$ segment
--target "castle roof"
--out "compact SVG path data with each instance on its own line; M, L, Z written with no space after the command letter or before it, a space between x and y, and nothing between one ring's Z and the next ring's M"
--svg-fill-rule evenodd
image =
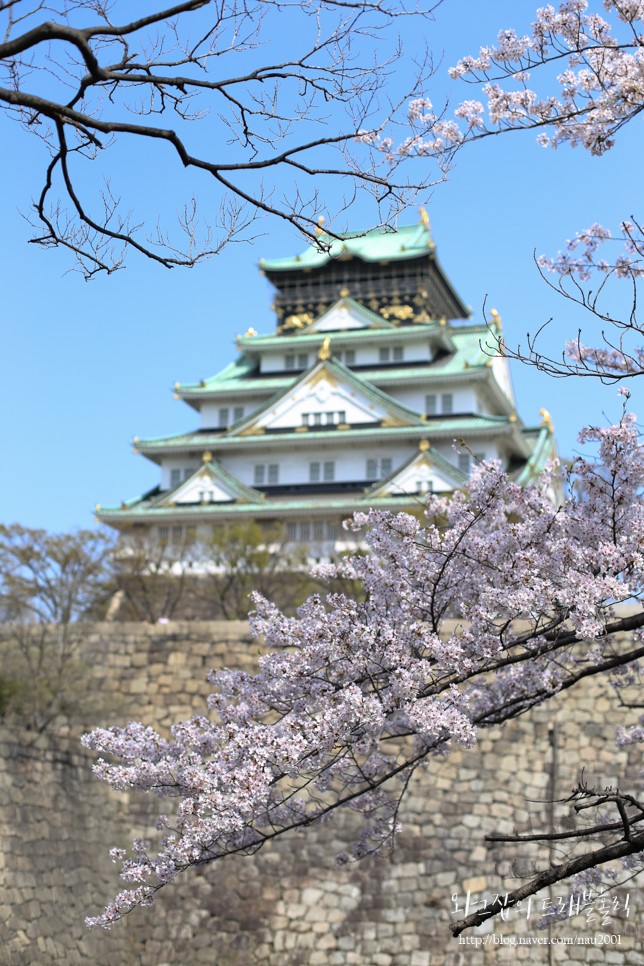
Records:
M309 534L307 519L335 520L367 507L410 509L422 506L423 492L450 492L465 484L471 459L499 459L512 478L522 485L533 479L556 453L552 424L546 412L541 426L525 427L517 415L507 360L490 354L488 325L460 321L468 312L439 266L425 213L418 224L395 231L380 229L336 237L321 232L318 244L294 258L263 261L263 270L276 287L277 332L261 336L252 328L236 339L238 358L213 376L193 383L175 383L175 395L201 413L201 428L192 432L134 440L136 451L163 467L161 485L129 503L98 509L98 518L113 525L198 523L241 518L303 520L301 531ZM491 325L500 332L500 316L493 309Z
M386 227L360 232L349 232L336 235L326 232L320 232L317 244L308 247L304 252L292 257L276 259L260 259L260 267L268 273L319 268L333 260L354 257L366 262L399 261L422 257L435 253L435 245L428 225L422 219L418 224L396 228Z
M380 367L371 365L351 368L362 380L383 385L402 379L438 380L455 377L472 370L489 368L490 357L484 346L489 334L486 325L445 326L438 323L425 323L396 330L396 340L408 340L425 335L441 350L432 361L426 364ZM188 402L231 393L277 391L293 384L298 377L282 370L271 373L259 373L257 359L267 350L278 348L288 350L295 346L302 349L320 350L324 339L321 333L304 331L288 337L248 335L239 338L237 344L242 353L236 360L214 375L194 383L175 384L175 394ZM353 330L331 333L331 352L368 342L391 341L391 330Z

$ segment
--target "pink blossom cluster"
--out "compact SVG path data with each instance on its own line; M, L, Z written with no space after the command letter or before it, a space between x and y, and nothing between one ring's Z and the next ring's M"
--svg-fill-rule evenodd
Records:
M561 275L575 276L581 281L589 281L595 271L606 275L611 274L618 278L626 278L635 279L644 276L644 239L640 226L629 220L621 223L619 235L613 236L610 230L596 223L578 233L574 239L568 240L565 251L552 258L541 256L538 261L539 265L546 270ZM610 260L598 257L598 252L601 246L610 241L620 244L622 250Z
M619 747L623 747L627 745L644 742L644 714L640 719L639 724L628 728L620 727L617 732L617 743Z
M582 440L599 448L598 458L576 460L568 499L561 499L561 470L554 465L535 483L521 489L494 463L481 463L464 490L450 498L430 496L423 521L407 514L373 510L355 517L348 525L364 532L370 552L338 563L331 570L360 584L358 600L341 594L311 597L292 618L255 595L252 631L266 646L256 674L228 669L212 674L209 713L175 725L167 739L139 723L94 731L82 740L102 756L94 768L97 776L117 789L140 789L163 799L158 843L135 842L130 855L114 850L127 886L102 914L87 921L107 927L138 905L152 902L157 892L189 866L212 862L226 855L252 852L280 834L330 818L339 808L351 809L362 815L362 832L352 851L354 859L390 845L399 827L399 805L414 772L455 745L471 748L480 728L512 718L586 676L626 667L639 656L614 635L624 625L615 607L624 600L638 600L644 587L644 509L638 496L644 483L644 464L634 417L626 412L618 425L583 431ZM644 626L644 609L629 618L629 627Z
M636 0L603 0L608 19L591 9L588 0L564 0L556 9L552 4L538 9L530 33L519 35L513 28L500 31L495 45L481 47L477 56L467 55L448 71L452 79L462 79L480 88L483 98L465 100L456 108L453 119L436 112L430 99L417 97L408 104L408 119L413 132L394 149L391 137L384 139L382 132L363 132L357 137L389 155L448 156L469 141L514 128L537 129L539 144L555 148L564 143L583 146L598 156L611 148L619 128L641 112L644 101L644 47L641 40L644 18L644 4ZM557 95L550 92L553 83L558 87ZM543 86L547 92L539 93L538 86Z
M590 9L587 0L567 0L556 8L550 5L538 9L530 35L519 36L513 29L499 32L496 45L481 47L478 56L466 56L450 72L451 76L482 85L487 98L489 122L479 133L490 133L501 128L550 126L553 134L540 133L540 142L555 147L562 143L584 146L597 155L609 149L619 128L641 110L644 97L644 50L641 43L641 22L644 18L644 4L635 1L605 0L604 7L612 22ZM551 81L549 66L558 67L563 60L568 65L558 74L559 96L542 96L528 85L534 76Z
M635 346L627 352L625 348L595 347L587 346L578 339L576 340L568 340L566 344L566 353L568 357L585 368L608 378L619 376L640 375L644 370L644 348L640 346Z

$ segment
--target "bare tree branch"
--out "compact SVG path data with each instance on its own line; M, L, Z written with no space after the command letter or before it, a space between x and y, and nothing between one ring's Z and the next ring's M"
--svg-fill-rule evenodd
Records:
M431 17L403 0L366 0L358 5L338 0L319 0L303 7L267 0L241 4L231 0L192 0L164 7L142 18L116 23L100 0L48 5L17 0L0 7L3 41L0 45L0 103L7 114L45 142L51 157L32 217L39 229L31 240L43 246L68 248L86 277L119 269L129 248L166 267L189 266L218 252L227 242L246 239L252 221L265 215L280 217L316 243L320 185L337 183L346 195L336 206L342 212L359 189L375 197L379 223L389 222L426 187L445 175L446 161L416 177L400 174L400 158L387 158L367 145L361 133L395 121L407 98L421 90L433 67L425 58L401 99L389 104L385 89L400 55L395 46L387 52L389 31L399 16ZM207 225L200 240L197 217L145 238L136 219L120 212L120 194L107 189L107 200L86 184L86 164L100 161L113 144L134 138L149 143L166 142L182 166L210 176L203 188L210 209L213 187L221 213L218 225ZM288 18L302 45L294 57L261 59L259 51L269 36L280 35L276 17ZM149 123L172 113L173 124ZM328 234L334 237L334 223L325 210ZM87 25L88 15L99 21ZM207 124L206 140L200 129Z

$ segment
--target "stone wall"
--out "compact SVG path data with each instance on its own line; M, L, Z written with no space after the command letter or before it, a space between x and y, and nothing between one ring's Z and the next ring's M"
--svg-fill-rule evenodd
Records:
M451 939L452 895L492 898L520 881L507 875L529 875L537 856L515 851L486 852L482 837L491 831L549 827L551 800L568 796L583 767L588 782L609 785L625 774L636 776L640 762L628 761L626 750L615 750L614 725L626 723L604 683L590 680L555 701L499 729L485 731L475 749L433 761L411 784L402 815L404 829L393 854L337 868L334 857L351 839L351 817L280 840L251 858L231 858L192 872L166 891L153 909L138 910L108 932L84 929L83 916L96 913L120 886L108 847L127 845L134 834L144 834L151 814L146 798L115 794L91 775L91 756L80 747L78 738L86 728L137 718L162 728L204 707L207 670L225 665L252 668L259 650L243 622L159 624L105 624L92 627L78 654L94 706L57 723L38 737L0 721L0 965L96 963L100 966L327 966L461 966L529 960L544 963L587 962L644 964L641 927L642 896L631 882L629 916L618 912L604 926L579 919L553 927L551 934L536 929L539 904L488 925L477 934L483 945ZM575 945L512 946L517 936L575 940ZM577 942L598 935L620 936L620 945L590 946ZM5 631L0 656L12 645Z

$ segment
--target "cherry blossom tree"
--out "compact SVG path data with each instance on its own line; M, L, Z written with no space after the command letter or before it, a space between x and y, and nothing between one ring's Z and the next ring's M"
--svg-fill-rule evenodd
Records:
M228 670L211 675L210 714L174 726L169 739L138 723L93 732L84 743L102 754L95 773L117 789L140 788L169 801L173 811L158 818L163 835L156 851L137 841L132 857L117 849L113 857L123 859L122 876L131 885L93 923L109 925L137 905L150 903L161 888L190 866L213 862L225 855L250 853L284 833L319 822L343 807L359 812L365 821L352 858L381 850L395 838L401 801L415 771L455 745L471 748L480 729L514 718L591 675L622 673L644 655L644 608L620 617L618 603L640 598L644 584L644 510L638 496L644 480L644 465L633 415L625 412L618 426L584 431L583 439L600 445L600 458L577 460L571 497L560 507L552 499L555 469L527 488L517 487L495 463L481 465L464 491L450 499L430 496L425 524L408 515L375 511L355 517L350 527L364 529L371 554L336 563L331 571L358 581L365 594L361 604L342 594L310 598L294 618L285 617L274 605L256 595L252 626L268 647L256 675ZM620 800L629 834L625 838L622 824L599 823L610 844L585 854L589 866L643 852L642 804ZM509 898L509 905L545 884L539 879ZM550 871L550 883L572 874L564 864Z
M211 863L227 855L253 853L271 840L349 809L362 815L361 836L340 863L382 850L396 838L401 803L415 772L455 746L473 748L480 731L523 714L587 678L602 674L619 692L638 683L638 663L644 656L644 505L644 456L634 415L628 410L629 390L621 386L624 408L618 425L583 429L579 439L597 454L576 459L566 479L555 464L536 481L521 489L494 462L480 464L464 490L450 498L429 496L425 519L373 510L347 524L363 533L370 552L324 569L323 576L340 576L360 584L360 602L342 593L311 597L292 618L256 595L251 626L267 647L256 675L228 670L211 675L210 713L176 725L168 739L139 723L93 732L84 743L106 757L95 766L97 775L117 789L142 789L171 803L158 818L162 836L156 847L136 841L131 854L115 849L127 887L91 924L110 925L138 905L151 903L162 888L190 866ZM414 101L409 116L419 130L399 150L379 131L363 131L360 138L386 153L447 154L473 140L517 128L539 129L553 148L567 143L602 153L643 104L642 44L637 30L644 4L606 0L605 6L626 35L624 41L582 0L540 9L530 37L504 30L497 45L461 62L452 73L484 85L490 121L480 101L465 101L452 120L436 117L428 100ZM614 875L615 862L629 878L644 868L644 803L628 791L579 785L572 797L581 825L558 832L515 837L513 841L552 841L571 846L569 858L543 870L506 897L506 908L558 881L587 882ZM597 226L580 235L567 253L541 267L554 271L583 306L589 300L581 285L596 269L606 278L623 278L635 288L641 273L642 243L636 221L624 222L625 252L605 265L596 254L609 235ZM640 356L619 340L593 351L578 339L553 369L616 379L641 371ZM539 96L528 86L529 74L561 69L559 97ZM494 903L453 925L455 935L502 911ZM644 741L644 721L625 722L617 739L624 745ZM629 321L623 331L638 335L637 322Z
M483 46L477 55L464 57L449 71L452 78L469 83L479 96L460 102L451 117L437 112L427 98L414 99L407 110L412 133L394 149L394 140L377 130L369 133L370 142L386 154L413 155L450 158L467 143L522 130L538 131L537 141L545 148L580 147L599 157L613 147L623 127L637 120L644 107L644 4L637 0L607 0L591 3L586 0L567 0L556 7L550 4L539 9L529 32L522 34L513 29L500 30L496 44ZM498 333L491 332L491 348L555 376L594 376L610 383L644 373L644 352L641 345L644 329L637 297L637 283L644 273L644 230L637 212L622 216L616 231L596 223L579 231L556 257L541 256L536 262L545 281L590 314L600 339L598 346L587 345L580 329L557 359L541 353L538 340L544 326L528 336L526 348L509 346ZM625 285L630 289L630 309L621 310ZM617 310L610 282L621 281Z

